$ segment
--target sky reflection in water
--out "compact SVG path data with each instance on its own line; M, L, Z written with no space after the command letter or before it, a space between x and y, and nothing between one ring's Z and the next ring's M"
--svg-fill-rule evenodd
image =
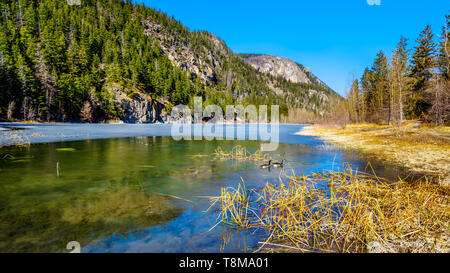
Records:
M209 204L209 200L203 197L218 195L221 187L236 186L243 178L252 187L261 188L268 182L277 183L282 172L308 173L340 168L344 162L350 162L354 168L364 168L367 164L356 155L330 148L314 138L294 135L301 126L280 126L280 144L277 151L271 153L275 161L285 159L288 165L283 169L262 170L257 167L264 162L238 162L231 160L221 161L212 156L216 148L231 149L236 145L241 145L253 152L260 148L260 142L247 140L223 141L175 141L170 137L154 136L85 140L32 145L28 148L3 148L1 152L0 171L0 252L64 252L67 242L74 240L81 242L83 252L220 252L220 241L215 231L193 240L214 225L215 215L201 213ZM256 247L259 238L250 234L235 235L225 252L241 252ZM388 177L396 176L399 171L374 163L378 175ZM160 194L167 194L182 197L198 202L196 205ZM59 162L59 177L56 170L56 162Z

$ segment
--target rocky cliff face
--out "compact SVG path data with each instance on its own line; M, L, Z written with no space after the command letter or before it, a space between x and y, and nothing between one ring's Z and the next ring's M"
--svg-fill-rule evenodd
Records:
M329 87L324 83L309 70L309 68L305 68L304 66L293 61L285 58L274 56L267 55L249 54L242 54L240 55L245 61L245 62L251 66L258 71L264 73L268 73L274 77L278 77L283 78L294 83L300 83L313 84L327 88Z
M266 73L270 74L275 77L281 77L285 79L294 83L311 83L308 77L304 72L294 61L275 56L263 55L249 55L248 57L244 58L246 63L250 65L259 72Z
M156 41L161 49L168 57L173 64L185 71L189 71L204 81L217 81L217 75L222 72L222 66L224 59L233 54L227 47L224 42L215 35L207 32L198 32L188 35L197 35L206 36L206 40L209 40L210 44L193 44L187 36L179 35L175 33L172 33L156 21L146 20L144 27L144 31L147 36L150 37Z
M116 92L116 102L123 112L123 121L127 123L155 123L159 122L164 123L167 117L163 111L164 105L156 100L145 94L139 93L134 93L131 97L120 91Z

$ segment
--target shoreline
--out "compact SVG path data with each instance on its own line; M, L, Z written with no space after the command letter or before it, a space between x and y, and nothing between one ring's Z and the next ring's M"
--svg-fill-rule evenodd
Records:
M0 122L0 128L8 128L5 130L0 130L0 147L4 147L20 145L25 145L43 143L50 143L70 141L75 141L91 139L121 138L126 137L158 137L171 136L172 124L155 123L144 124L118 123L114 124L80 123L56 123L52 124L46 123L12 123ZM293 126L300 127L304 125L288 124L280 124L280 126L291 126L295 128L291 131L299 130ZM248 126L254 127L258 124L241 124ZM222 124L225 126L232 126L235 124ZM249 136L246 133L246 138Z
M345 128L319 125L313 125L302 128L296 135L310 136L314 136L328 143L336 145L341 148L358 151L382 161L405 168L415 173L422 174L436 178L439 183L450 187L450 127L427 127L411 126L412 123L406 123L402 127L390 126L382 126L370 124L357 124L347 125Z
M4 124L16 124L37 125L42 125L71 124L178 124L175 122L165 122L143 123L134 123L126 122L119 120L110 120L112 121L104 122L56 122L28 121L0 121L0 129L3 123ZM210 124L271 124L270 122L266 123L262 123L236 122L219 122ZM277 124L282 125L299 125L310 126L315 124L305 123L291 123L293 122L286 123L280 122ZM209 124L208 122L204 122L200 124ZM191 122L193 123L191 124L197 124L195 123Z

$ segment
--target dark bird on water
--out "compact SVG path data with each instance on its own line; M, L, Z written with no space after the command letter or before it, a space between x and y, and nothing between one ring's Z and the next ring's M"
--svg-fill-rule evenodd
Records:
M280 162L282 163L275 162L277 163L273 163L273 166L279 168L279 167L283 167L284 163L284 159Z
M268 164L264 164L260 166L261 168L265 169L270 168L271 164L272 161L270 160Z

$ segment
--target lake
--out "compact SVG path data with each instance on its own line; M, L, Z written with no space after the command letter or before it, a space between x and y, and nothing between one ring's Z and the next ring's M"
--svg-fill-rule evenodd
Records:
M250 152L258 151L261 141L248 139L223 141L191 140L176 141L170 135L170 125L133 125L129 124L99 125L70 124L46 125L6 124L2 126L12 126L25 130L0 131L0 144L14 144L19 138L33 144L16 147L4 147L0 149L0 252L67 252L66 246L69 241L79 241L83 252L243 252L254 250L264 234L248 233L234 234L225 248L221 249L221 228L207 232L215 223L216 212L203 213L210 205L210 197L219 195L222 187L237 187L242 178L250 187L261 188L267 183L277 183L288 173L304 174L342 168L344 163L350 163L354 169L364 170L369 160L358 154L339 150L313 137L294 135L301 129L302 125L281 125L278 149L267 153L276 161L286 160L286 167L279 169L262 170L259 165L267 162L220 160L213 155L218 146L228 151L237 145L244 146ZM378 176L390 178L403 174L397 168L370 161Z

